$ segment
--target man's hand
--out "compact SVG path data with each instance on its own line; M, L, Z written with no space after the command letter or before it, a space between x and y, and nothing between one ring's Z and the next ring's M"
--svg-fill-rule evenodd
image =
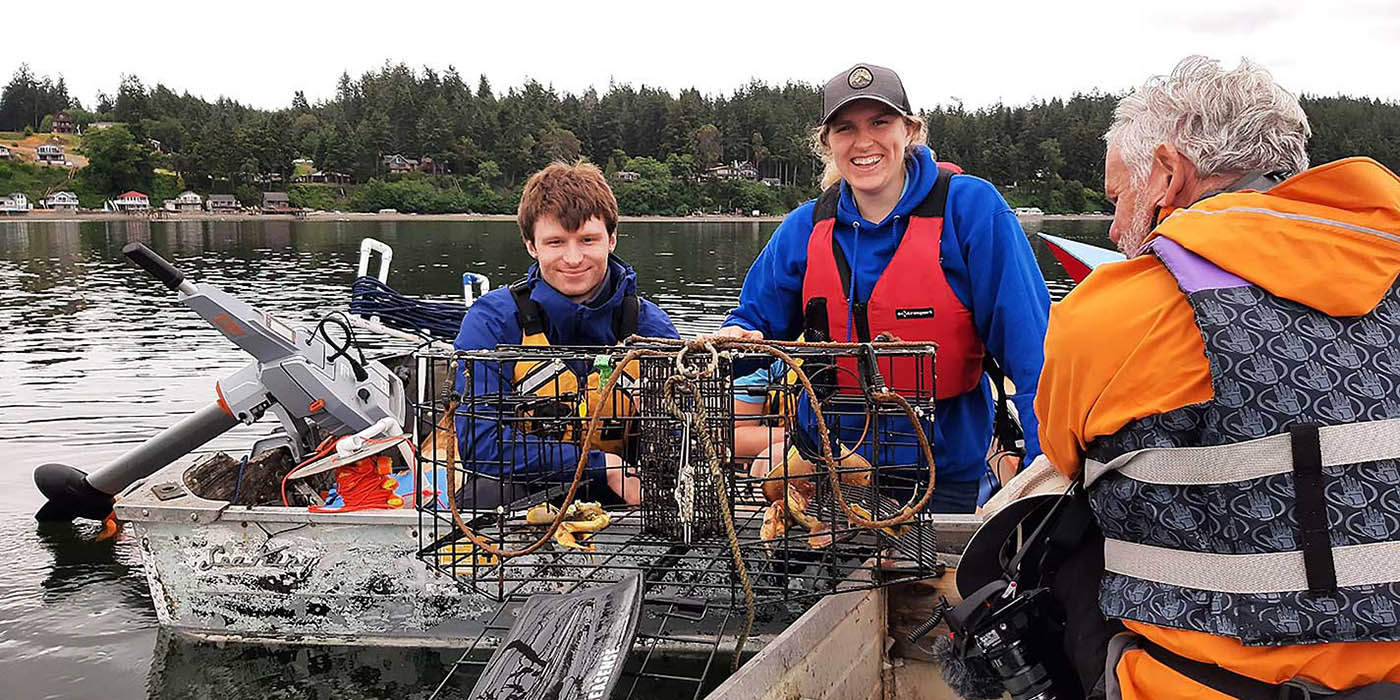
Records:
M729 338L734 338L746 340L764 340L764 335L761 331L745 329L739 326L732 325L723 327L713 335L716 337Z
M623 459L618 455L611 453L604 453L605 460L606 480L609 488L629 505L636 505L640 503L642 495L640 479L634 475L625 474Z

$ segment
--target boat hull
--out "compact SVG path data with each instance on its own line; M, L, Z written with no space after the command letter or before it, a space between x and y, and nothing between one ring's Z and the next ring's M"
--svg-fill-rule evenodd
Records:
M430 569L417 555L419 516L414 510L373 511L321 515L294 508L229 506L226 502L203 499L187 492L161 500L152 489L178 481L181 470L168 467L118 499L117 516L129 524L140 550L158 621L183 636L208 641L221 641L412 646L428 644L469 646L480 634L482 621L498 608L489 598Z

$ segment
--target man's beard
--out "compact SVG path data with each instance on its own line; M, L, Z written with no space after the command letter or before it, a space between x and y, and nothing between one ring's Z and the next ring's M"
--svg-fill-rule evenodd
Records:
M1143 243L1153 228L1153 220L1154 208L1151 204L1151 200L1145 197L1139 197L1134 203L1129 224L1119 238L1116 244L1119 250L1128 257L1132 257L1139 253Z

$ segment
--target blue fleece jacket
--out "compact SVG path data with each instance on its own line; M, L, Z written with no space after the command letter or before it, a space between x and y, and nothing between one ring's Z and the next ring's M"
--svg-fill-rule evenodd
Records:
M1043 362L1043 343L1048 321L1049 294L1025 234L999 192L987 181L968 175L956 175L950 183L941 242L940 264L954 294L970 310L983 343L1019 391L1012 397L1025 431L1028 459L1039 454L1038 425L1032 408ZM731 311L725 323L763 332L768 339L793 339L802 332L802 294L814 202L807 202L788 214L747 272L738 307ZM862 218L849 188L843 181L833 236L852 265L852 301L866 301L902 239L909 214L927 197L937 177L937 167L928 148L920 146L906 162L906 187L894 210L880 223ZM938 403L932 433L938 479L955 482L974 481L983 474L994 419L989 381L984 377L977 390Z
M487 400L463 408L472 415L457 418L459 448L473 470L493 475L513 474L545 479L570 478L577 464L580 448L572 444L520 433L492 417L492 411L500 409ZM545 334L551 345L609 346L621 341L614 334L614 314L627 294L636 292L636 274L628 264L612 256L606 286L594 300L582 305L565 297L540 278L537 264L527 272L531 288L530 298L539 305L545 317ZM460 350L480 350L521 343L524 337L510 289L502 287L485 294L469 307L453 346ZM473 386L464 404L472 397L499 395L514 377L514 362L502 362L495 366L478 362L473 372ZM650 301L640 299L637 333L644 336L678 338L678 333L667 314ZM604 453L593 449L588 458L589 477L601 477L604 466ZM456 391L461 392L465 383L461 368L456 376Z

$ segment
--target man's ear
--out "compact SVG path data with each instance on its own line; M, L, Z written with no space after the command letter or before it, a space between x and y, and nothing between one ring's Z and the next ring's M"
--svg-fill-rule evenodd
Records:
M534 242L530 239L524 239L524 244L528 253L532 259L538 259L538 258Z
M1161 144L1154 150L1153 176L1165 177L1165 186L1160 197L1154 204L1162 208L1191 206L1191 195L1195 190L1197 175L1195 165L1177 149L1169 144Z
M610 253L614 251L617 243L617 236L615 231L610 233L609 234L609 251Z

